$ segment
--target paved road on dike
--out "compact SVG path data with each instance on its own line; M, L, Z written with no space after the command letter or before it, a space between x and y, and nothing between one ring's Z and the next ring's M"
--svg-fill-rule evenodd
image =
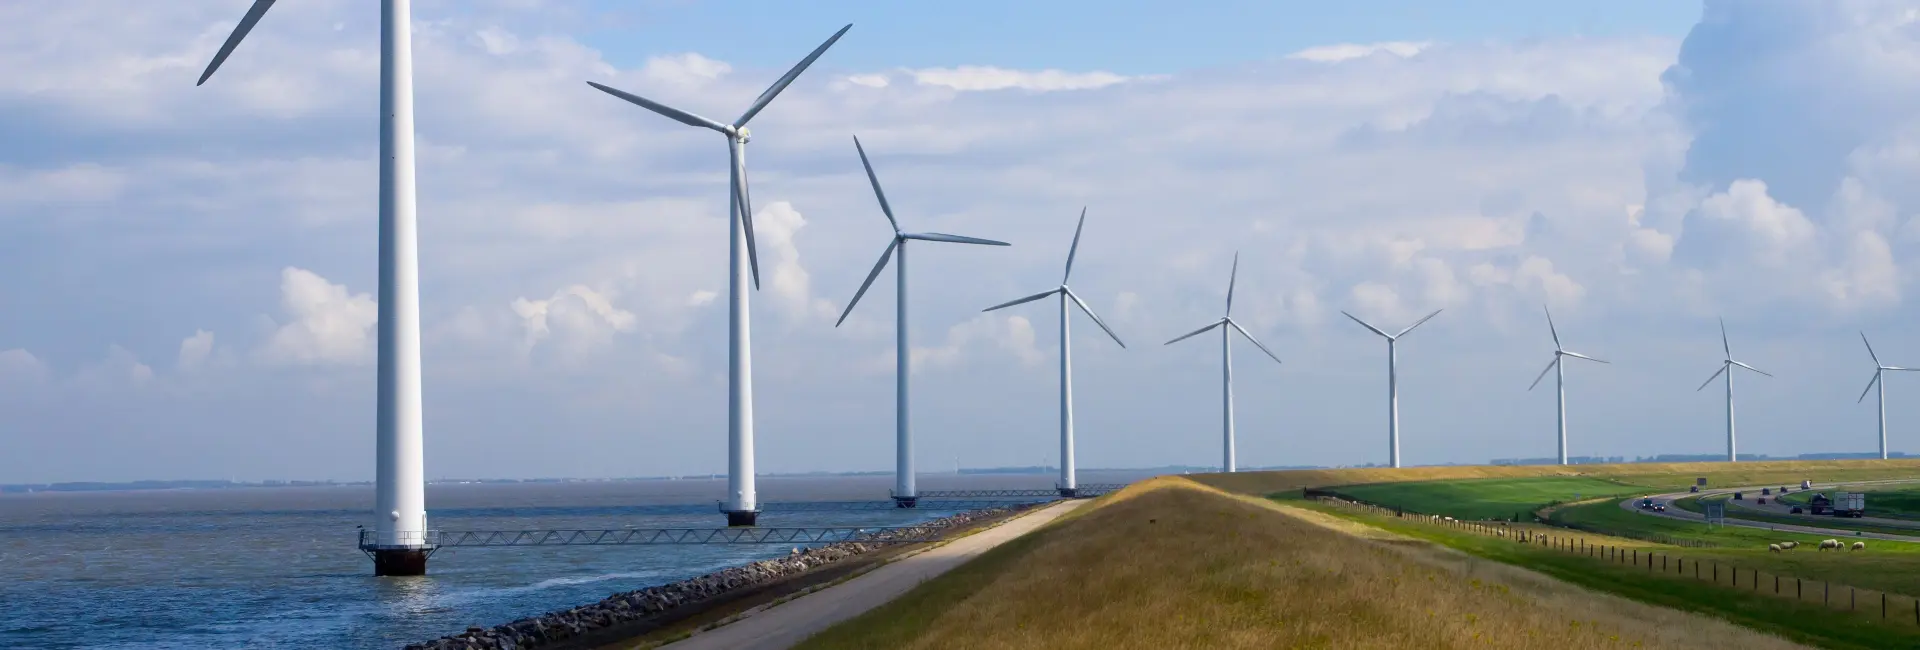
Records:
M889 563L846 582L763 610L740 620L663 647L675 650L735 649L784 650L829 627L892 600L925 581L939 575L995 547L1034 530L1087 503L1087 500L1066 500L1042 507L992 528Z
M1619 504L1624 509L1650 516L1657 516L1690 521L1704 521L1704 515L1678 508L1672 504L1673 500L1693 496L1705 496L1726 494L1738 491L1756 493L1763 487L1780 487L1776 485L1759 486L1702 490L1698 493L1678 492L1637 497L1623 501ZM1737 519L1739 506L1735 506L1735 511L1728 514L1726 525L1828 536L1836 538L1875 539L1893 541L1920 542L1920 536L1899 535L1871 532L1859 532L1848 530ZM1840 483L1815 484L1816 489L1851 486L1911 482L1907 480L1883 480ZM1662 513L1640 509L1637 504L1641 498L1651 498L1657 503L1666 505L1668 509Z

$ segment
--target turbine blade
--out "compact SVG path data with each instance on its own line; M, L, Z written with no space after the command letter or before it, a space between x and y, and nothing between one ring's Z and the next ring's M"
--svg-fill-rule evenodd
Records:
M1074 260L1077 253L1077 247L1084 225L1087 208L1083 207L1072 243L1066 265L1062 283L1064 285L1070 276Z
M1178 337L1167 342L1162 345L1170 345L1173 343L1193 337L1219 327L1228 321L1222 319L1196 330Z
M1577 353L1562 350L1558 352L1563 355L1564 355L1596 362L1602 363L1604 364L1609 362Z
M1236 250L1230 277L1229 289L1227 293L1226 304L1226 316L1230 317L1232 308L1234 291L1237 280L1237 266L1238 254Z
M704 117L684 111L623 91L596 82L588 81L589 85L611 95L688 125L692 126L708 128L724 133L729 130L726 126Z
M1085 313L1104 331L1123 348L1126 347L1123 341L1105 324L1103 320L1088 307L1079 297L1069 290L1063 289L1062 291Z
M809 54L759 96L748 110L734 123L735 127L745 126L755 115L763 109L781 92L851 28L853 24L847 24Z
M1874 387L1876 383L1880 380L1881 375L1880 371L1876 371L1866 388L1857 400L1857 403L1862 402L1867 395Z
M900 236L906 239L940 242L1000 246L1011 246L1008 243L992 240L940 233L905 233Z
M1723 362L1719 370L1701 385L1696 391L1702 390L1709 384L1716 379L1723 373L1728 371L1729 364Z
M1555 355L1554 359L1543 370L1536 378L1534 382L1529 386L1528 391L1532 390L1543 380L1547 373L1553 369L1560 361L1559 355Z
M878 276L888 264L900 239L896 238L891 240L876 264L843 312L842 316L836 323L837 328L850 315L851 311Z
M856 134L853 139L869 180L884 214L888 219L897 235L900 231L897 221L883 192L881 186L864 150Z
M1729 360L1729 363L1733 364L1763 375L1770 377L1774 376L1773 375L1742 362Z
M1395 337L1386 333L1378 328L1371 325L1347 312L1343 311L1341 313L1374 333L1390 340Z
M1726 329L1724 323L1724 319L1723 317L1719 320L1723 341L1723 351L1725 352L1727 360L1731 360L1730 344L1728 340Z
M1236 322L1227 319L1224 321L1263 352L1265 353L1277 363L1282 363L1280 359L1270 350L1262 344Z
M734 190L735 202L744 227L745 240L749 260L751 277L755 290L759 289L760 283L758 272L756 234L752 218L752 211L747 174L744 161L744 145L736 139L729 138L730 154L734 168Z
M1901 367L1884 366L1879 369L1883 370L1904 371L1915 371L1920 369Z
M1052 289L1047 291L1000 304L983 310L983 312L988 312L1037 300L1050 296L1061 291L1060 289Z
M1550 309L1547 309L1543 304L1543 309L1546 313L1546 317L1549 323L1552 338L1557 350L1561 349L1562 345L1557 333L1557 329L1551 316Z
M203 85L225 61L264 15L273 5L276 0L257 0L254 4L250 7L234 30L222 45L197 81L196 86Z
M1877 366L1881 365L1878 360L1877 355L1873 349L1864 332L1861 332L1861 337L1871 357L1875 362Z
M1438 309L1430 314L1411 325L1394 336L1395 339L1402 337L1414 329L1441 313L1442 309Z

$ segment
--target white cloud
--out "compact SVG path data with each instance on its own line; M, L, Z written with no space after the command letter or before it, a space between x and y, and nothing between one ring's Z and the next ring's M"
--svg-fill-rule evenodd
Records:
M981 314L967 321L950 327L942 344L934 347L913 347L912 352L915 373L964 363L986 352L983 348L997 350L1013 356L1020 364L1030 367L1035 366L1045 359L1046 353L1036 345L1036 333L1030 321L1022 316L1001 316L993 314Z
M521 318L524 335L522 352L530 352L543 341L554 339L569 358L576 360L597 348L610 343L614 334L633 330L638 318L631 312L616 307L607 296L583 285L571 285L542 300L515 299L511 305L513 312Z
M351 294L345 285L331 283L321 276L305 269L289 267L282 270L281 296L282 310L288 322L279 324L255 355L266 363L304 365L353 365L366 363L372 359L374 344L373 329L378 319L378 307L373 296L364 293Z
M675 55L650 57L641 71L642 76L649 81L682 86L695 86L720 79L732 71L732 67L727 63L710 59L696 53L683 53Z
M74 377L74 384L87 389L99 391L108 391L126 387L137 388L144 387L155 379L153 370L142 362L130 351L118 345L110 345L105 359L82 366Z
M213 332L197 329L195 334L184 339L180 343L177 360L177 367L183 371L190 371L197 370L203 366L212 352L215 340Z
M1320 63L1333 63L1372 56L1383 53L1403 58L1413 57L1429 47L1431 42L1414 42L1396 41L1365 44L1348 43L1311 47L1289 54L1285 58L1310 61Z
M833 318L838 315L832 303L812 298L809 273L801 263L799 249L795 240L797 233L809 223L788 201L777 201L758 211L754 218L754 223L763 283L787 313L798 317Z
M987 91L1013 89L1036 91L1085 90L1102 88L1129 81L1128 77L1105 71L1077 73L1053 69L1032 71L1008 69L989 66L966 65L950 68L930 68L905 71L919 84L942 87L960 91ZM868 82L873 81L872 75L863 77ZM875 87L886 86L882 77L882 83ZM862 83L851 78L854 83Z
M0 383L12 383L35 384L47 381L47 370L45 364L27 350L14 348L0 351Z
M690 307L699 307L707 305L713 302L717 297L718 293L708 290L698 290L689 295L686 304Z

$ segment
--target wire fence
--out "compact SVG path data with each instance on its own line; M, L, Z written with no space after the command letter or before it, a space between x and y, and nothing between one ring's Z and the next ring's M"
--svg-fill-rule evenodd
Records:
M1315 500L1403 520L1494 537L1614 564L1642 569L1652 575L1711 583L1715 586L1782 598L1846 612L1863 618L1920 626L1920 598L1820 580L1805 579L1727 562L1723 559L1691 557L1687 554L1590 540L1585 536L1509 525L1503 522L1492 524L1408 511L1321 493L1314 496ZM1819 552L1811 544L1783 552ZM1850 552L1846 542L1833 552ZM1605 535L1622 537L1609 531Z

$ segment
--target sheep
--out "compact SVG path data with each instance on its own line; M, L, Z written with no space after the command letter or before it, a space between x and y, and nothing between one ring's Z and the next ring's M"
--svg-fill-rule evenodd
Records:
M1786 541L1786 542L1779 543L1783 550L1790 550L1796 548L1798 544L1797 541Z
M1768 545L1768 551L1777 553L1782 551L1781 545L1777 543Z
M1842 548L1842 544L1835 539L1827 539L1820 542L1818 549L1819 551L1823 551L1831 549L1838 550Z
M1851 546L1851 551L1859 551L1865 549L1865 545L1863 541L1855 541Z

